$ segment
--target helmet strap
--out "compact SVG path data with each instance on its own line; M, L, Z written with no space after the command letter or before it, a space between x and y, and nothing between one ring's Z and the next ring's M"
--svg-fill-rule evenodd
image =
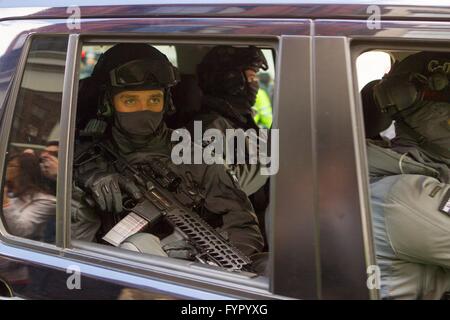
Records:
M102 117L109 118L113 117L114 111L113 102L113 98L111 95L111 90L106 87L107 86L103 86L100 88L99 101L99 106L98 115Z
M173 102L172 96L170 88L166 88L164 91L164 108L163 110L167 116L173 115L176 111L176 108Z

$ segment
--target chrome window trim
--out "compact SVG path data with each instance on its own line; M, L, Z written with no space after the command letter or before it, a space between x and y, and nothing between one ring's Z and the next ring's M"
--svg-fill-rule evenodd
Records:
M66 68L64 77L61 114L60 127L60 139L59 150L61 150L59 157L57 192L57 223L56 244L62 248L66 248L70 246L70 239L72 188L72 171L74 145L76 110L76 103L78 88L78 81L74 81L79 78L79 59L81 51L78 34L69 35L66 60Z
M13 121L18 95L21 85L32 42L37 38L57 35L63 37L65 36L61 34L46 33L40 34L30 32L27 37L24 43L14 76L11 81L12 85L8 94L2 121L0 125L0 164L1 182L3 187L4 179L6 154L9 146L9 139ZM58 253L61 249L55 244L46 243L15 236L8 233L3 223L3 219L0 219L0 241L14 245L50 253ZM4 214L0 211L0 215ZM57 182L59 184L59 177Z
M164 282L183 285L201 290L249 299L265 299L269 298L278 299L284 299L289 298L271 293L268 289L267 280L261 277L257 278L250 278L245 275L235 274L224 271L217 268L201 265L195 262L163 257L155 256L129 251L119 249L115 247L110 247L94 243L73 240L74 248L65 250L64 254L67 258L81 260L85 263L98 262L99 258L102 262L102 266L111 269L120 270L124 272L136 274L148 278L158 279Z

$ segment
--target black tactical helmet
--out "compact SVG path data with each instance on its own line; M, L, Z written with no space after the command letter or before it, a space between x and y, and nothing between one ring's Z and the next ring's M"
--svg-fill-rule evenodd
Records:
M420 52L409 56L398 63L394 64L390 72L384 76L381 82L374 87L374 95L377 102L381 109L386 112L393 113L407 109L414 105L417 101L431 98L436 101L439 98L447 100L449 91L450 67L450 54L441 52Z
M179 80L177 68L172 65L165 55L155 48L149 45L140 43L121 43L114 46L101 55L98 62L95 67L92 74L98 81L102 81L112 87L130 88L154 84L156 86L164 88L170 87L176 84Z
M97 83L101 84L103 90L100 99L100 113L104 115L110 115L112 111L111 105L113 96L121 91L130 90L142 90L156 88L161 88L165 89L166 96L165 109L174 107L171 105L169 88L175 85L179 82L179 76L178 69L172 65L165 55L155 48L149 45L141 43L121 43L114 46L101 55L98 62L93 70L92 77Z
M446 159L450 159L450 80L450 53L436 52L421 52L409 56L392 67L391 71L374 87L374 97L379 108L395 121L397 140L412 141L421 149L430 155L437 155Z
M246 80L243 72L248 69L253 69L257 72L259 69L268 70L267 62L261 50L253 46L247 47L236 47L225 45L215 47L208 52L198 66L197 72L199 80L199 86L205 94L232 95L237 95L242 94L245 89Z

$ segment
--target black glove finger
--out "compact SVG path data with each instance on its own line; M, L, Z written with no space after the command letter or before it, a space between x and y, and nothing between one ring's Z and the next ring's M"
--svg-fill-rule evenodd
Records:
M117 213L121 213L123 209L122 206L122 194L117 181L116 180L112 180L110 184L110 188L112 196L112 206L113 212Z
M106 209L106 205L105 200L103 194L101 190L101 186L96 186L92 191L93 198L94 200L102 211L105 211Z
M167 252L166 252L169 257L178 259L189 260L193 261L195 258L195 254L189 250L181 249L179 250L170 250Z
M126 191L128 194L132 196L134 200L140 200L143 196L139 189L136 185L132 180L125 177L121 176L118 181L121 189Z
M110 188L109 183L105 183L101 185L101 190L105 200L106 207L106 211L108 212L112 212L113 206L112 190Z

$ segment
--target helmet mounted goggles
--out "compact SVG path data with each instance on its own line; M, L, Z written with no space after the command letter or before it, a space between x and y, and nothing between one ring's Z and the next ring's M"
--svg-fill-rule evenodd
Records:
M178 69L169 62L165 62L142 59L136 59L128 62L114 69L109 72L110 83L112 87L122 87L137 86L149 84L155 84L155 86L167 87L171 87L177 84L180 80Z

